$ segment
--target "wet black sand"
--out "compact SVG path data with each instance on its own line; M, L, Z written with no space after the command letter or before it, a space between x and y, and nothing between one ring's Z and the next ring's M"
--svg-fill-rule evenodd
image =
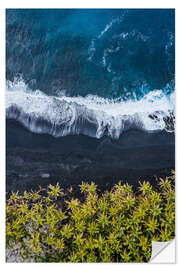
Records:
M102 191L108 189L121 180L130 184L136 189L139 181L148 180L155 188L157 185L157 180L156 176L165 177L175 166L175 144L174 133L162 132L151 133L135 130L130 130L123 133L119 139L115 141L106 137L99 139L91 138L87 136L80 135L55 138L49 135L40 135L29 132L18 123L13 120L7 120L6 125L6 190L8 194L11 191L37 190L39 185L44 187L50 184L60 183L61 187L66 189L72 185L75 196L79 194L79 186L82 181L88 182L93 181L97 184Z

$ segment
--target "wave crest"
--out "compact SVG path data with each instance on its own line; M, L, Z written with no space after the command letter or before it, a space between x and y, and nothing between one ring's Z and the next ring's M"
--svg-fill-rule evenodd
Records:
M109 100L95 96L79 97L60 97L48 96L39 91L40 90L33 92L27 89L26 85L21 82L21 84L11 84L6 91L6 115L7 119L14 119L18 121L31 131L35 133L43 133L50 134L56 137L69 135L80 134L86 135L97 138L100 138L105 135L117 140L122 132L133 128L148 131L150 132L165 129L171 132L174 128L174 94L167 96L160 90L153 91L144 96L140 101L133 101L131 100L127 101Z

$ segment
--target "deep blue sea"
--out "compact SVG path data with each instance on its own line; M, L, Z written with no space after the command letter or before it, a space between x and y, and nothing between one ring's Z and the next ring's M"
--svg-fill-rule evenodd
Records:
M36 133L50 134L56 137L65 136L71 134L81 134L99 138L105 135L117 139L126 130L134 128L149 132L166 129L165 119L173 117L175 103L174 99L175 83L175 9L6 9L6 78L7 82L6 101L6 115L8 119L14 119L21 123L29 130Z

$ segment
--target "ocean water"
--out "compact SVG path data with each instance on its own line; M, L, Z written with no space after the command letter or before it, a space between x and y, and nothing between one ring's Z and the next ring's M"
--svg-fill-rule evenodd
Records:
M153 132L165 130L169 132L173 130L168 128L167 121L174 125L175 95L175 42L174 9L168 9L46 9L7 9L6 14L6 77L7 81L6 98L6 118L16 120L25 126L30 132L53 135L55 137L80 134L100 139L104 135L117 140L123 132L132 129L142 130L148 132Z

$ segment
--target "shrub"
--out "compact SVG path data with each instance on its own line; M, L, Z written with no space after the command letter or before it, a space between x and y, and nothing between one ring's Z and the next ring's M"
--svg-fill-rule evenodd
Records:
M84 195L84 201L82 202L78 199L67 200L59 185L54 186L50 185L45 192L42 188L37 192L24 192L24 196L14 192L7 201L6 208L6 229L7 255L7 261L11 261L10 251L16 250L15 255L16 261L51 262L147 262L151 256L151 241L168 241L174 238L175 232L175 208L174 171L172 175L164 180L159 178L159 186L158 191L153 189L149 182L140 183L138 192L133 192L132 187L127 184L118 183L111 191L107 191L99 196L97 194L97 186L93 183L90 184L84 183L80 186L81 191Z

